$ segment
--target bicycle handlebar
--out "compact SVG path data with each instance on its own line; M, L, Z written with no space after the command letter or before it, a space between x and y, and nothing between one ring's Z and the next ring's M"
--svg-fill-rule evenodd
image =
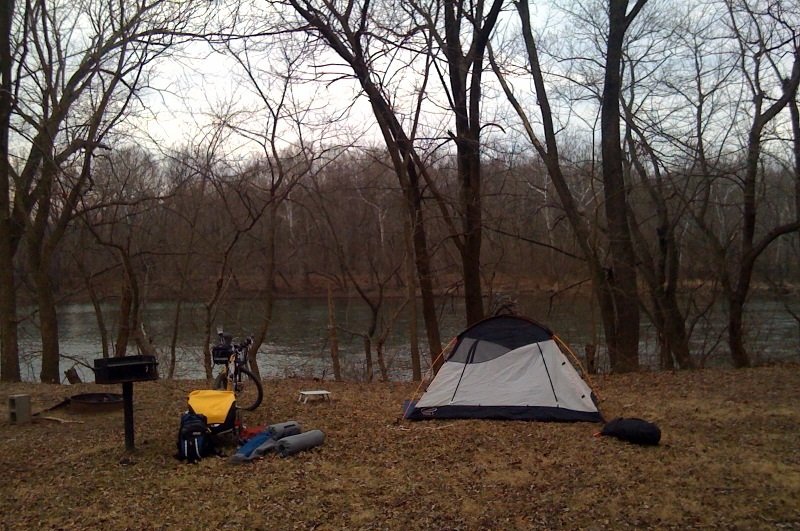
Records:
M218 337L218 344L226 343L231 346L238 350L251 346L254 342L252 334L246 337L243 343L233 343L233 335L226 333L219 327L217 333Z
M240 349L248 347L252 345L254 341L253 340L252 336L248 336L243 343L240 343L235 346Z

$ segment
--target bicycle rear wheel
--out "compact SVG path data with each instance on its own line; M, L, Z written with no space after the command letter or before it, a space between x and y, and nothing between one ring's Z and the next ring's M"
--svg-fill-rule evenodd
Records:
M234 391L236 396L238 408L250 411L255 410L261 403L263 399L263 387L261 381L257 378L247 369L241 367L238 369L237 380Z

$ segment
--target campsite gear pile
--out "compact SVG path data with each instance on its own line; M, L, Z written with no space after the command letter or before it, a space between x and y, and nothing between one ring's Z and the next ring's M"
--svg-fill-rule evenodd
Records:
M271 425L261 432L255 435L239 448L229 459L229 463L245 463L264 456L269 452L273 451L282 457L287 457L305 450L309 450L322 444L325 439L325 434L320 430L314 430L303 432L299 423L295 421L289 421Z
M410 402L404 412L404 417L412 420L474 418L517 420L602 422L592 391L561 349L554 333L548 328L532 320L520 316L504 315L486 318L460 333L439 371L417 402Z
M195 464L204 457L221 454L221 436L230 435L240 441L245 434L238 416L235 394L231 391L223 390L195 390L190 393L188 399L188 410L182 414L178 434L176 458ZM303 432L300 424L294 420L271 425L255 433L250 431L248 440L238 448L235 454L229 460L234 463L248 462L263 456L272 450L283 458L321 445L325 439L325 434L319 430Z
M235 395L232 391L216 390L197 390L190 393L188 399L188 410L182 414L178 434L176 458L192 463L196 463L204 457L212 455L220 455L219 448L220 444L219 437L225 434L236 434L239 427L237 416Z

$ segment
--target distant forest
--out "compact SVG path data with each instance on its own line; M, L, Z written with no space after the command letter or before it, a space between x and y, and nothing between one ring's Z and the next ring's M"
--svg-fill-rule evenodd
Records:
M354 284L369 292L380 290L395 296L404 296L408 272L404 267L410 253L402 194L384 149L349 149L326 161L315 161L319 169L289 165L288 177L276 187L265 161L251 160L235 168L221 162L202 168L188 155L180 161L164 161L145 151L130 147L96 160L93 192L84 199L80 222L68 226L50 270L58 300L117 299L132 280L152 300L206 300L221 277L226 297L258 296L270 289L278 296L354 293ZM576 289L591 290L585 262L542 164L522 155L484 162L481 279L487 292ZM451 221L443 216L438 199L449 213L457 209L458 184L454 160L446 159L430 170L440 196L424 200L434 284L437 293L463 292L460 258L453 238ZM680 292L706 299L715 296L720 280L712 249L684 219L680 239ZM786 237L767 248L756 267L756 288L782 290L797 287L800 271L796 238ZM587 218L601 219L600 179L588 161L571 168L570 185L583 200L581 207ZM792 214L792 178L775 168L762 197L771 212ZM642 236L657 241L659 233L644 189L632 191L632 208L641 223ZM711 232L733 234L739 221L736 208L714 203ZM721 180L716 193L728 197L736 193L736 183ZM35 286L27 281L19 292L24 301L35 301ZM20 279L30 279L23 260L19 263ZM603 227L597 227L597 239L603 238Z

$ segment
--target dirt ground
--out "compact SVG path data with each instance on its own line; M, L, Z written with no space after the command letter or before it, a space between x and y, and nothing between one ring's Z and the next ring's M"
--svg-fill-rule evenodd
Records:
M30 394L35 413L77 393L121 391L120 386L78 385L0 384L0 509L2 529L466 529L605 529L650 528L800 529L800 365L749 369L637 374L597 377L594 381L605 417L636 416L657 422L663 431L659 447L640 447L594 434L600 424L484 421L432 421L413 423L399 419L403 400L414 394L415 383L368 384L283 380L266 381L266 404L244 418L250 427L290 420L327 433L323 446L284 459L273 455L248 464L230 464L226 458L208 458L193 466L174 459L178 421L190 390L207 387L204 381L163 381L134 383L135 453L125 453L123 412L79 413L66 406L42 414L72 423L39 418L26 426L9 423L8 395ZM298 403L298 390L326 389L332 392L332 402Z

